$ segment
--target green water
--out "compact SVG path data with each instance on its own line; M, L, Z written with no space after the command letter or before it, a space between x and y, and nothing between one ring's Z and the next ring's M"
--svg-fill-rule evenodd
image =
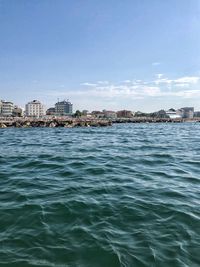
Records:
M155 267L200 267L200 124L187 123L183 124L124 124L106 128L78 128L68 129L64 128L0 129L0 267L27 267L32 266L49 267L53 266L60 267L119 267Z

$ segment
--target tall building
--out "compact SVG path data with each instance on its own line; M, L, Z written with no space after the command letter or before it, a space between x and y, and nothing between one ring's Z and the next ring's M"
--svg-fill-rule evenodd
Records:
M12 102L6 101L0 101L0 107L1 115L4 116L12 116L14 107L14 104Z
M45 115L45 110L44 106L41 102L37 100L34 100L26 104L25 108L25 112L26 116L35 117L40 117Z
M65 101L57 102L55 105L55 113L59 115L71 115L73 112L73 104L67 100L68 101L63 100Z

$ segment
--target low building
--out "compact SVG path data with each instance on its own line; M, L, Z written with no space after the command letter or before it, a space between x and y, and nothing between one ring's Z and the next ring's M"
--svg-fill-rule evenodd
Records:
M151 113L150 112L150 116L158 118L169 118L169 116L167 115L165 110L159 110L159 111Z
M100 111L92 111L91 114L93 117L100 118L104 118L104 113Z
M44 106L41 102L37 100L34 100L26 104L25 109L25 115L31 117L41 117L45 115L45 110Z
M12 115L15 117L22 117L23 116L23 112L22 108L18 107L19 106L14 106L13 113Z
M55 115L55 108L52 107L48 109L47 108L46 115Z
M56 115L72 115L73 111L73 104L67 100L66 102L65 100L63 101L60 102L60 101L55 104L55 111Z
M121 110L117 112L117 117L120 118L132 118L133 116L133 112L128 110Z
M177 109L177 114L181 116L183 118L193 118L194 116L194 107L186 107L182 108L178 110Z
M180 118L181 118L180 114L179 113L178 115L176 110L171 108L172 109L170 109L166 111L166 115L170 117L169 118L173 119Z
M117 113L115 111L103 110L104 118L109 119L116 119L117 117Z
M83 116L87 116L89 112L87 111L89 110L83 110L82 113Z

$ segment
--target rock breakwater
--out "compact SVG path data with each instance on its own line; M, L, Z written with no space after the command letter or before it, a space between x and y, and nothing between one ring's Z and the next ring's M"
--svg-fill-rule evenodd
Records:
M195 118L159 118L141 117L134 117L132 118L118 118L114 120L112 120L112 123L176 123L193 122L200 122L200 118L199 117Z
M14 127L19 128L41 127L51 127L49 128L58 127L72 128L75 127L102 127L111 126L113 122L106 120L98 120L94 119L90 120L72 119L28 119L22 118L18 119L12 118L14 119L6 119L0 120L0 128Z
M51 119L47 118L37 118L39 119L33 118L0 118L0 128L14 127L19 128L43 127L51 127L49 128L58 127L72 128L75 127L103 127L110 126L114 123L172 123L195 122L200 122L200 118L186 119L180 118L176 119L166 118L131 118L129 119L125 118L121 118L112 120L104 119L99 119L91 118L93 119L79 118L56 118Z

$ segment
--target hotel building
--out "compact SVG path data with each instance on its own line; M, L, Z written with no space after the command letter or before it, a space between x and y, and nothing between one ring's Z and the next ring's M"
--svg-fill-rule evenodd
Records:
M58 115L71 115L73 112L73 104L67 100L68 101L63 100L65 101L57 102L55 105L55 114Z
M1 100L0 103L0 114L3 116L12 116L14 107L14 104L12 102Z
M25 112L26 116L33 117L37 117L37 118L41 117L45 115L45 110L44 106L41 102L37 100L34 100L26 104L25 108Z

